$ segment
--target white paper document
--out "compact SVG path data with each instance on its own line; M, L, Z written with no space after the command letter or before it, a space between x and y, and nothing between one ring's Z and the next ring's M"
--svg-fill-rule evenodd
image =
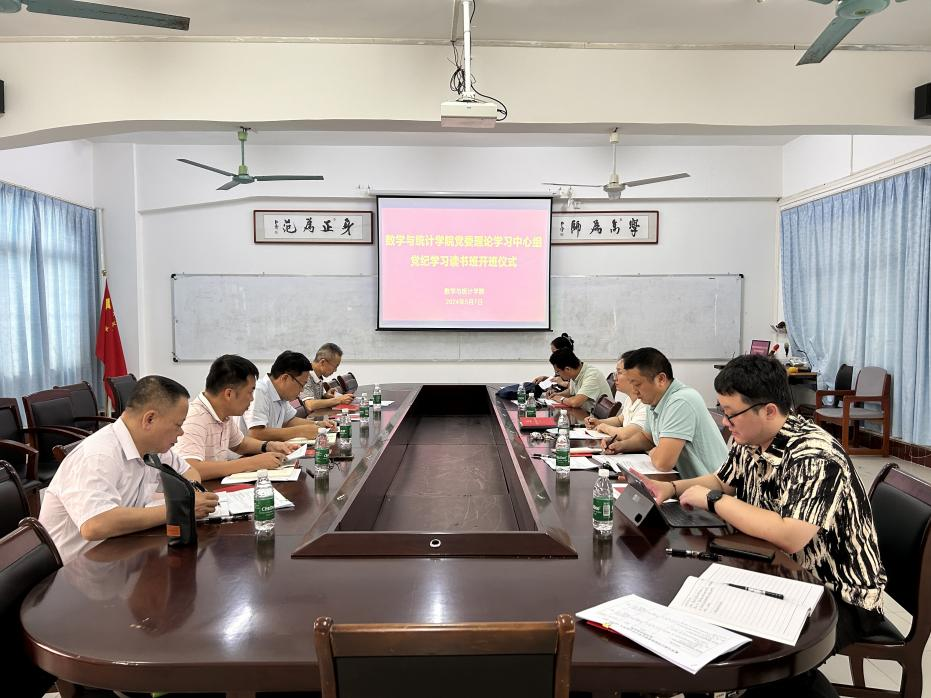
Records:
M588 458L584 457L570 457L570 470L593 470L599 468L599 465ZM545 457L541 459L552 469L556 470L556 459L552 457Z
M825 587L820 584L813 584L792 579L714 563L707 568L700 576L701 580L722 583L730 583L782 594L785 601L792 603L805 609L808 616L818 604Z
M306 443L301 446L289 454L285 456L284 461L291 462L296 461L301 458L305 457L307 451L308 445Z
M670 604L670 608L676 609L721 627L794 646L808 617L808 611L802 606L755 592L735 588L723 583L702 580L696 577L688 577L679 592Z
M250 488L231 492L218 492L219 501L215 510L207 518L226 516L254 512L254 488ZM275 509L294 508L293 503L275 490L274 495L274 501Z
M592 430L575 428L570 430L569 435L570 440L597 440L599 441L606 436L600 432L596 432ZM548 428L546 433L557 434L558 428Z
M714 659L747 643L749 639L686 614L633 595L628 595L577 613L577 617L596 623L633 641L683 669L694 674Z
M655 468L648 454L629 453L631 454L605 454L593 456L596 461L611 468L617 472L619 468L634 469L644 475L663 474L676 471L662 471ZM611 466L619 466L616 468Z
M286 466L273 470L267 470L270 481L275 482L290 482L299 480L301 472L301 468L290 466ZM258 475L258 471L246 471L226 476L221 480L221 484L225 485L232 484L240 484L257 481Z
M553 384L552 379L548 378L539 383L539 387L543 390L548 390Z

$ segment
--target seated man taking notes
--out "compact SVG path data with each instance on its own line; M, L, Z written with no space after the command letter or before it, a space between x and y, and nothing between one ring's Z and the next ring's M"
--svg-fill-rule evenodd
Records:
M716 473L669 483L645 480L658 500L676 496L684 506L710 510L736 529L774 544L833 590L838 612L835 652L874 633L883 625L882 594L887 580L881 561L869 499L848 457L836 440L821 428L791 411L791 395L784 366L772 357L747 355L733 358L714 379L720 407L735 442L725 463ZM750 689L746 696L837 695L825 677L813 670L796 677Z
M551 354L550 361L559 377L568 382L568 388L553 395L551 399L565 404L570 407L579 408L590 411L599 397L611 393L606 379L600 371L592 365L580 361L571 349L560 349Z
M166 506L146 506L154 499L161 482L159 471L143 462L143 457L151 453L189 480L199 481L201 475L171 449L182 432L182 427L188 407L188 392L181 384L161 376L145 376L138 381L121 416L81 441L65 458L45 492L39 519L48 531L66 564L105 539L159 526L166 523ZM197 491L195 495L195 517L203 517L216 509L218 495Z
M285 351L277 357L271 368L270 373L257 380L252 402L242 417L243 431L254 438L264 441L286 441L293 438L314 439L319 431L313 421L295 416L298 413L290 401L297 398L309 378L311 363L303 354L291 351Z
M648 452L653 464L658 470L667 471L677 468L682 477L695 477L716 471L727 458L727 447L702 398L697 391L674 379L671 365L668 359L656 349L648 347L635 350L625 359L625 376L635 394L648 406L646 431L608 444L606 451L610 453L627 452Z
M296 449L297 445L274 441L262 441L250 436L243 436L238 423L239 419L251 403L259 372L251 361L236 355L223 355L213 362L207 375L205 390L190 403L177 448L178 453L200 472L205 480L223 477L235 473L263 469L274 469L279 467L285 455Z
M324 379L336 373L340 365L343 354L342 348L333 343L325 343L317 351L314 359L311 363L311 371L299 397L308 414L320 409L324 409L352 402L354 397L352 393L339 394L334 387L328 391L323 387Z
M626 398L620 411L616 416L605 419L598 419L592 416L586 417L585 422L586 427L594 429L607 435L601 444L604 449L610 441L619 441L638 434L646 429L647 407L635 393L626 378L625 367L625 359L634 352L628 351L621 356L617 363L615 376L616 398L619 393Z

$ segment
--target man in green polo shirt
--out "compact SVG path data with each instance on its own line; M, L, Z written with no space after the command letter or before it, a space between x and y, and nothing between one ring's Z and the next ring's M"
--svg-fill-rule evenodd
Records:
M570 407L579 408L590 411L601 395L608 395L612 394L605 377L599 370L589 363L583 363L577 358L572 349L564 348L556 351L550 356L550 361L559 377L569 382L569 388L552 396L555 401L564 403Z
M648 452L654 465L658 470L669 471L676 467L682 478L691 478L716 472L727 459L728 449L700 394L674 378L670 361L655 348L648 347L636 350L624 361L627 380L643 402L648 405L646 430L608 445L607 452Z

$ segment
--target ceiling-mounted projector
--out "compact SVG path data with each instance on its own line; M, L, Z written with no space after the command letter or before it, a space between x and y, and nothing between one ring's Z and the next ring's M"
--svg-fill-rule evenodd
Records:
M494 128L498 116L496 104L487 102L461 100L463 101L451 101L440 103L441 127L460 128Z

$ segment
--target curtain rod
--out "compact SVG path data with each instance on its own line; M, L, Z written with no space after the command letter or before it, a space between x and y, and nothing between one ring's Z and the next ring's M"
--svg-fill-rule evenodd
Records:
M89 206L56 196L28 187L15 183L0 179L0 183L4 184L47 197L53 199L89 210L93 211L97 210L93 206Z

